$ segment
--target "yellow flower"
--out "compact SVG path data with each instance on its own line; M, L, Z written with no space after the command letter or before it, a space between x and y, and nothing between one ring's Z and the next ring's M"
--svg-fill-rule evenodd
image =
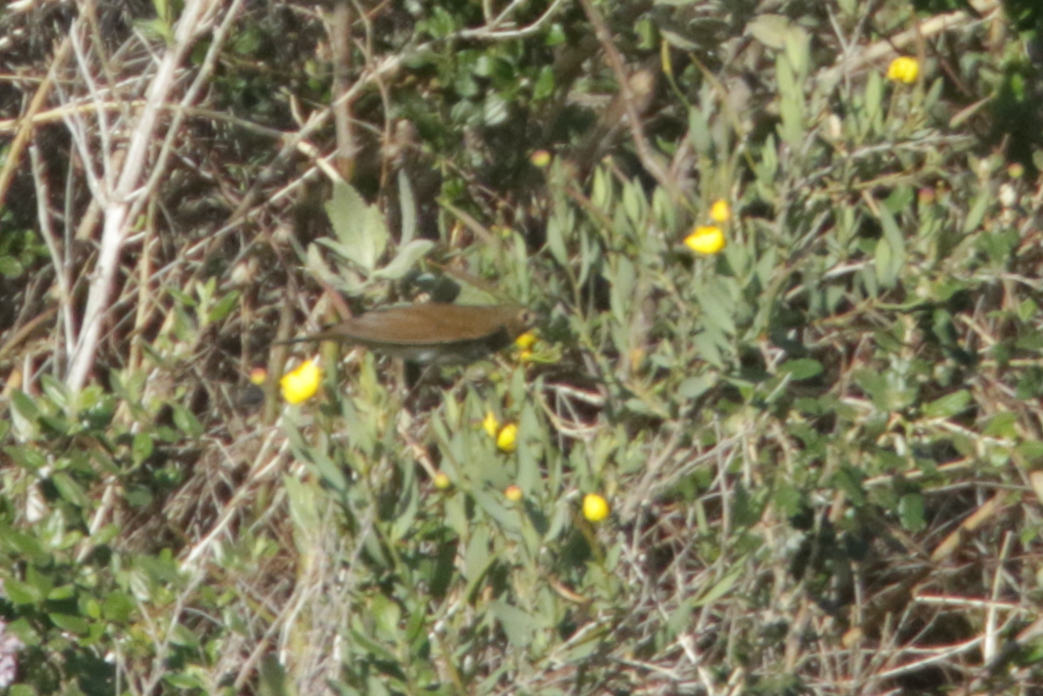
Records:
M515 340L515 344L519 349L524 350L531 349L533 345L537 342L538 338L535 332L531 330L522 334Z
M731 214L730 208L727 201L718 198L712 205L710 211L710 218L717 223L724 223L730 220Z
M531 362L533 355L532 347L539 341L538 336L535 331L530 330L520 335L515 341L515 345L519 350L517 355L519 362L524 363Z
M887 71L887 78L893 81L908 84L914 83L917 79L919 71L919 65L916 59L909 57L899 56L891 62Z
M488 435L495 440L497 446L502 452L511 453L516 450L516 446L517 432L518 428L516 424L508 423L501 428L498 420L491 410L489 411L483 421L482 426Z
M511 453L516 450L516 444L518 428L516 424L511 423L504 426L500 431L496 439L497 446L502 452Z
M584 517L589 521L595 523L602 521L607 518L610 512L610 507L607 501L600 495L591 493L584 496L582 505Z
M437 472L433 480L434 486L438 489L443 490L447 489L451 486L451 482L449 476L443 472Z
M534 152L530 155L530 162L538 168L544 168L550 164L552 157L551 153L546 150L542 149Z
M510 501L515 502L522 500L523 496L523 492L520 487L512 483L511 485L507 486L504 492L505 497Z
M488 411L482 423L482 427L490 437L495 439L499 430L499 422L495 415L492 411Z
M249 381L253 384L259 386L263 385L267 379L267 373L265 367L257 366L252 369L249 376Z
M726 246L726 240L721 229L715 226L698 226L684 239L684 244L696 253L706 255L713 255L718 253Z
M311 398L317 392L321 379L321 371L317 363L313 360L307 360L294 370L284 375L280 381L283 397L289 404L299 404Z

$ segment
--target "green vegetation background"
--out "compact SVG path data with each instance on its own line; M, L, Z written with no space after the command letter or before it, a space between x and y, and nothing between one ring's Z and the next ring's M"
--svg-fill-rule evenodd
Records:
M1040 687L1041 526L1043 395L1040 11L1032 1L918 2L453 1L338 4L201 2L208 10L186 28L185 3L18 3L0 9L0 375L0 574L4 631L22 641L12 694L680 694L1035 693ZM278 374L293 362L270 344L335 319L336 289L357 309L446 292L442 264L458 264L539 313L541 341L527 361L508 351L487 364L442 370L413 389L392 363L369 354L324 352L325 389L296 408L247 387L254 365ZM164 55L194 29L132 186L148 192L123 239L89 380L77 390L69 369L125 156ZM682 244L718 199L731 206L723 253L698 257ZM517 449L503 453L481 427L487 414L518 426ZM579 514L583 494L607 498L613 515L594 525ZM886 79L894 57L915 58L920 74L911 84ZM332 168L350 174L352 189L332 185ZM341 121L328 108L346 90ZM348 156L326 162L341 137Z

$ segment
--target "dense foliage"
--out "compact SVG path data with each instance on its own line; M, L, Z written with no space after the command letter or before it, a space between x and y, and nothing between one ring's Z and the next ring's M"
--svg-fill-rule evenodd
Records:
M298 4L239 0L19 0L0 10L0 144L0 486L0 679L13 693L465 694L1031 692L1039 687L1043 469L1043 238L1040 231L1042 13L1031 0L740 2L545 0ZM538 340L472 365L415 369L369 351L280 343L359 310L426 299L481 305L507 298L536 311ZM317 395L305 383L284 403L277 378L310 357L323 367Z

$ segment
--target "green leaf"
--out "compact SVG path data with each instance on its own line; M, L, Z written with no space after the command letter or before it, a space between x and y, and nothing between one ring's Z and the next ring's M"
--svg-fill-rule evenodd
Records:
M591 199L595 206L600 209L610 209L614 204L614 199L615 189L610 175L608 175L603 167L599 167L594 170L593 182L591 188Z
M257 693L263 696L293 696L297 693L278 657L271 653L263 658L260 666Z
M700 153L704 155L710 155L713 144L709 122L705 113L699 108L689 108L689 114L688 137L693 147Z
M749 22L746 27L752 37L769 48L780 50L785 47L787 36L793 26L791 21L783 15L766 13L756 17Z
M884 84L883 79L879 71L869 71L864 92L865 113L864 121L861 125L864 131L877 131L881 125L883 114L882 102L884 90Z
M877 277L881 286L885 288L891 288L895 286L904 269L906 256L904 239L891 212L883 205L877 207L884 236L878 241L876 253L876 265Z
M961 390L956 392L946 395L925 405L923 412L925 417L932 418L950 418L959 414L967 409L971 403L972 399L971 393L966 390Z
M24 272L24 267L18 259L10 256L2 256L0 259L0 274L9 279L18 279Z
M301 446L306 452L305 456L312 462L316 471L322 480L342 495L348 490L349 482L344 472L328 455L322 445L309 448L305 447L302 440Z
M25 419L31 421L37 420L41 413L32 398L20 390L15 389L11 394L11 402L16 412Z
M728 335L734 335L736 311L735 303L724 284L720 282L711 281L707 283L699 297L699 304L704 313L703 320L707 331L715 331Z
M413 476L414 471L410 469L405 475L410 480L403 482L400 486L400 492L398 496L394 520L388 532L389 543L397 544L411 537L417 528L417 516L419 509L419 492Z
M819 375L825 370L819 361L812 359L796 359L785 362L778 368L781 373L790 375L793 380L798 381L811 378Z
M865 491L862 482L864 478L862 472L851 466L847 465L842 465L834 474L834 481L839 488L845 492L851 501L856 507L864 505L866 500Z
M299 539L300 551L305 552L308 548L303 548L306 543L310 543L320 528L318 499L316 486L294 476L283 475L283 486L288 496L290 517L292 521L296 532L295 537Z
M360 648L368 653L377 659L392 663L397 663L398 659L396 655L372 639L358 631L352 630L351 634L353 642Z
M502 529L508 531L516 531L520 523L519 517L515 511L506 509L501 503L503 496L498 494L494 495L487 490L477 489L471 492L475 501L482 510L497 522Z
M373 272L371 277L375 279L398 280L402 278L411 270L418 260L424 257L435 245L431 240L417 239L408 243L400 249L392 261L383 268Z
M1015 439L1019 438L1018 429L1019 415L1012 411L1002 411L990 417L985 423L981 431L983 436Z
M873 256L874 258L875 277L876 283L881 287L888 288L892 287L897 276L892 273L895 255L892 247L886 238L881 238L877 240ZM877 294L874 289L871 294Z
M323 257L318 245L326 246L342 256L336 247L341 246L327 239L320 239L315 243L308 244L305 262L307 270L317 279L334 287L340 287L346 281L332 270ZM357 278L350 278L348 282L357 280Z
M392 642L398 642L401 637L399 626L402 616L401 607L394 601L383 595L376 595L368 604L367 610L370 616L374 619L377 637Z
M187 307L195 307L197 304L197 300L191 295L183 291L179 288L171 286L166 288L167 292L182 306Z
M926 527L924 512L923 498L921 494L917 493L911 493L902 496L899 501L898 508L899 517L904 528L911 532L916 532L921 531Z
M12 578L5 578L4 583L5 594L15 605L36 604L43 601L45 594L41 589L31 584L22 582Z
M43 451L39 448L35 446L11 446L4 449L5 453L10 456L14 463L18 466L31 471L38 471L47 464L47 460Z
M695 377L689 377L682 381L678 388L677 393L680 398L689 400L693 400L705 393L717 383L717 376L713 372Z
M708 329L697 334L693 338L693 344L700 358L717 367L724 367L724 361L721 349L727 346L727 342L724 336L718 331L714 329Z
M170 636L172 644L192 649L198 648L199 643L199 638L190 628L182 623L176 623L171 632Z
M143 432L139 432L134 435L131 447L132 461L135 466L139 465L153 455L154 447L153 438L149 433Z
M136 610L137 606L132 597L128 593L116 590L109 593L105 598L102 608L102 615L106 620L121 623L126 622Z
M236 305L239 299L240 295L238 291L231 291L219 300L209 311L206 316L207 323L211 323L218 322L225 318Z
M464 562L462 570L463 575L469 580L475 580L483 575L492 559L489 552L489 539L490 533L487 525L477 525L473 530L464 555Z
M369 276L375 268L377 262L386 249L389 237L383 215L376 206L368 206L355 189L341 179L334 183L334 190L332 198L326 205L326 211L332 225L339 244L332 244L325 240L317 240L324 242L347 260L355 264Z
M541 627L539 622L531 615L502 601L497 600L490 603L489 607L492 614L500 623L509 642L516 647L525 648L529 646L537 630Z
M623 189L623 207L628 219L635 230L641 229L644 219L644 212L647 205L642 191L639 184L635 181L629 181L624 184Z
M776 61L776 75L778 79L778 86L781 97L780 102L781 123L778 127L778 132L782 140L791 148L795 150L800 149L804 136L804 100L801 87L790 63L780 54Z
M51 375L47 374L42 374L40 380L44 393L51 402L63 411L68 411L73 400L71 393L64 383L59 381Z
M204 431L202 426L196 417L183 406L181 404L173 403L171 405L174 423L180 431L194 438L200 437Z
M42 559L50 557L50 553L44 549L40 539L30 534L15 531L6 527L0 535L0 540L6 548L12 549L32 560Z
M66 472L60 471L52 473L51 481L55 486L62 498L71 503L79 507L84 508L90 506L90 501L83 488L71 477Z
M564 226L558 215L552 215L547 224L547 247L550 251L553 258L560 266L567 267L569 264L568 254L564 239Z
M633 263L625 256L621 254L612 257L609 262L608 279L611 284L610 302L614 318L620 325L629 329L633 308L636 273Z
M72 615L56 613L52 613L47 616L57 627L63 630L80 635L89 633L89 623L82 617Z
M707 592L702 595L694 602L693 607L700 607L708 605L714 602L727 594L735 585L738 579L747 571L744 563L737 563L735 568L727 575L711 587Z
M809 45L810 41L808 33L799 25L793 24L787 31L785 37L785 54L796 74L802 81L806 77L810 60Z
M538 101L548 98L553 95L556 83L553 66L546 65L541 68L535 84L533 88L533 100Z
M72 598L75 594L75 588L70 585L62 585L62 586L54 588L48 593L46 599L52 602L60 602Z
M990 205L995 199L995 194L990 190L983 190L975 199L973 204L968 213L961 230L963 235L967 235L978 230L984 219ZM986 237L989 235L985 232Z

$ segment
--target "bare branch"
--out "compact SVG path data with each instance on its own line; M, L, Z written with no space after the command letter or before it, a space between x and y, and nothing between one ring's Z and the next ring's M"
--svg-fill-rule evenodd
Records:
M106 177L117 181L109 201L102 201L104 222L97 264L94 270L80 332L72 356L66 383L74 391L79 391L86 382L94 365L96 351L104 316L110 305L114 282L124 244L134 220L128 214L138 192L150 148L153 146L158 117L174 86L176 71L196 37L206 29L220 5L219 0L187 0L176 26L172 43L163 53L146 94L145 103L131 132L125 156L121 161L122 171L106 171Z
M38 218L42 235L54 265L62 310L62 321L64 329L65 353L69 354L73 348L75 335L75 324L72 314L70 269L66 256L58 242L52 223L49 207L50 195L50 188L37 145L33 143L29 148L30 158L37 194Z

